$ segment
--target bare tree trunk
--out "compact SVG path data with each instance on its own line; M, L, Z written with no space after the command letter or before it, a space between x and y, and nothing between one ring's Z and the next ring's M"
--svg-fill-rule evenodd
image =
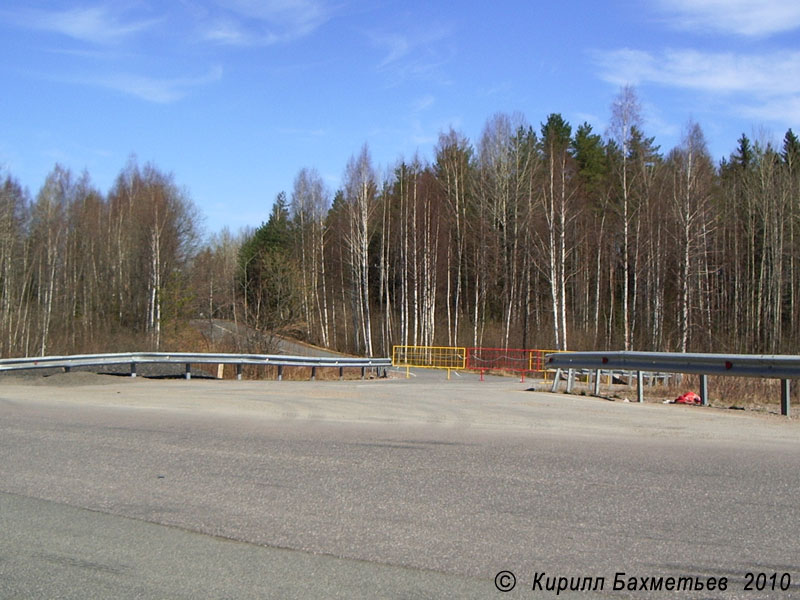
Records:
M604 229L606 217L606 211L602 209L602 214L598 234L595 271L595 283L594 322L594 329L593 333L594 345L597 346L599 337L600 311L601 283L601 272Z

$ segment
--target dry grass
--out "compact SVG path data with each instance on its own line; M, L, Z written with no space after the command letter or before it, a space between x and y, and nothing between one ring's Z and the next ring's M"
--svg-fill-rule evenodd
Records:
M711 405L729 408L740 408L750 410L759 410L771 412L780 412L780 403L781 393L779 380L742 377L709 377L708 384L709 397ZM791 386L791 403L796 405L800 398L800 386L798 382L794 382L793 390ZM699 390L699 376L694 376L694 386Z
M708 381L709 404L714 407L772 413L780 413L780 401L781 393L779 380L742 377L721 377L709 376ZM700 377L696 375L675 376L669 385L649 385L645 382L644 395L645 401L654 402L672 401L686 392L700 393ZM616 383L609 386L604 379L601 386L601 396L616 400L623 399L635 401L637 394L635 377L631 386L621 383ZM797 407L800 402L800 382L794 382L791 388L791 404ZM592 390L589 383L585 381L578 381L575 388L577 393L591 394Z

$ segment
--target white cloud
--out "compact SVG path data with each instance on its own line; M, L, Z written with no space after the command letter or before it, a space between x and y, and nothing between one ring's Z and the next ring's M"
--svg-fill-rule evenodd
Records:
M513 92L514 87L511 81L505 81L492 84L488 87L482 88L477 91L480 95L489 97L496 96L507 96Z
M159 103L170 103L182 99L194 88L208 85L220 80L223 74L222 67L216 66L203 75L196 77L187 77L167 79L124 73L83 82L111 89L131 95L150 102Z
M800 3L796 0L658 0L659 5L669 15L667 19L675 26L682 29L728 33L746 36L763 36L790 31L800 27Z
M785 122L793 115L797 121L800 103L800 51L783 51L757 55L700 52L696 50L669 50L659 53L627 49L596 53L595 59L601 70L601 78L616 85L631 84L654 84L667 87L699 91L718 95L725 99L732 111L740 114Z
M669 86L725 93L743 92L762 95L800 94L800 51L787 51L761 55L740 55L732 53L706 53L694 50L670 50L658 53L627 49L596 53L597 62L601 69L602 78L615 84L634 83L654 83Z
M221 18L207 26L204 34L205 40L228 45L250 45L256 42L252 34L244 29L236 22L230 19Z
M375 45L386 48L386 54L378 67L384 67L401 59L408 55L411 50L412 45L408 36L400 34L379 34L373 33L370 36Z
M386 54L379 64L380 69L399 62L403 59L410 58L421 53L436 54L434 50L437 44L450 37L452 33L452 28L445 26L439 26L435 25L401 33L389 33L372 31L369 36L374 46L386 48Z
M778 121L792 123L800 123L800 96L794 96L771 99L760 103L741 104L736 107L737 111L744 116L749 118L762 119L768 121Z
M327 136L327 131L322 128L310 129L312 128L289 128L283 127L277 129L278 133L296 138L302 138L306 139L321 138Z
M412 103L412 112L417 113L425 111L432 107L435 103L436 99L432 94L426 94Z
M671 121L664 113L662 107L654 103L644 101L643 104L643 114L648 135L655 135L657 138L657 144L659 139L663 137L669 139L678 139L680 135L682 125Z
M109 6L98 5L93 7L75 8L53 11L33 9L24 9L10 14L6 13L6 17L20 27L61 34L78 40L98 44L108 44L115 43L150 28L159 21L155 19L147 20L125 20L121 15L115 14Z
M434 24L406 31L402 33L372 31L366 34L374 47L383 50L384 54L376 68L389 77L391 86L410 80L433 80L442 85L448 85L451 81L444 75L443 68L454 57L454 50L448 42L452 35L452 27Z
M323 0L217 0L216 5L222 9L222 13L215 15L206 23L204 37L208 40L225 44L242 46L265 45L292 41L309 35L329 20L334 12Z

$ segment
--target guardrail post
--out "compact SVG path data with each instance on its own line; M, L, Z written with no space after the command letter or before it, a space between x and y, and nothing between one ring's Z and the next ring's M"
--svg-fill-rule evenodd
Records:
M316 366L312 366L311 369L311 380L314 381L316 380Z
M277 370L278 368L277 374L278 372L277 377L278 381L282 381L283 373L283 365L278 365Z
M561 369L557 367L555 374L553 384L551 390L552 394L556 392L558 388L558 384L561 376Z
M363 365L361 368L361 379L364 380L365 378L365 373L366 369Z
M574 370L569 368L568 372L566 392L566 393L571 395L574 382Z
M781 379L781 414L784 416L790 416L790 379Z
M135 362L131 362L130 365L130 376L135 378L137 375L136 368L136 364Z
M637 401L642 404L644 400L643 397L643 371L637 371Z
M339 380L343 380L343 367L340 366L339 369Z
M601 369L597 369L595 370L594 387L594 396L599 396L600 390Z
M239 362L236 366L236 372L237 380L242 380L242 375L243 365Z
M700 391L701 403L704 407L709 405L708 390L708 376L704 374L700 376Z
M186 381L191 379L191 365L190 363L186 363L185 368L185 377Z

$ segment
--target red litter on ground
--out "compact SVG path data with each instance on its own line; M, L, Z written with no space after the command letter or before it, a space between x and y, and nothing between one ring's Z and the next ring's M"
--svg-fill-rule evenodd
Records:
M701 405L702 401L701 397L697 394L693 392L687 392L674 400L673 403L680 404L697 405Z

